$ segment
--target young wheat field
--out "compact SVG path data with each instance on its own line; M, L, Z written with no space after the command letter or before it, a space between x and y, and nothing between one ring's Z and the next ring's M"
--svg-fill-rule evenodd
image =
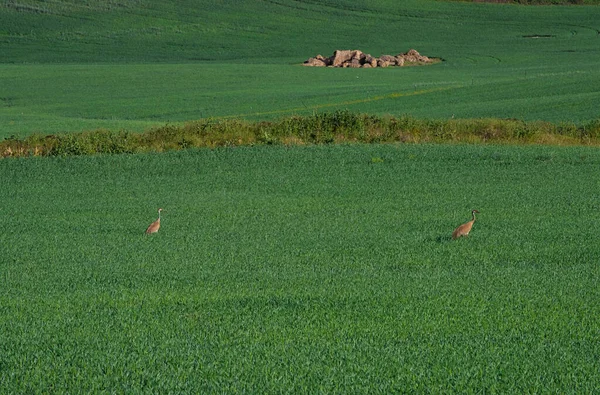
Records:
M180 1L175 5L157 0L140 2L103 0L95 2L22 0L12 6L0 7L0 138L38 133L50 134L99 129L142 131L152 127L206 118L260 120L338 110L433 119L493 117L583 123L599 117L596 103L600 102L599 6L523 6L423 0L373 0L364 5L354 0L247 2ZM318 54L330 57L336 49L358 49L376 56L405 52L413 48L425 55L445 60L433 66L378 69L342 69L302 67L302 62Z
M221 1L97 0L8 0L0 3L0 393L600 393L600 283L598 225L600 218L600 150L588 145L599 144L600 8L596 0L583 0L581 6L495 4L427 0ZM307 58L341 49L356 49L378 56L411 50L444 60L432 66L365 69L309 68L301 65ZM480 211L468 237L451 240L453 229L470 220L473 209ZM162 207L160 231L146 236L146 227L156 219Z
M0 161L4 185L0 190L3 206L0 212L0 307L0 381L9 392L143 392L394 392L401 391L436 392L594 392L600 388L597 371L600 306L597 231L600 152L592 148L417 145L340 145L334 146L201 149L169 153L69 158L31 158ZM469 237L450 241L451 230L469 219L471 208L481 211ZM161 231L148 237L143 232L163 207Z

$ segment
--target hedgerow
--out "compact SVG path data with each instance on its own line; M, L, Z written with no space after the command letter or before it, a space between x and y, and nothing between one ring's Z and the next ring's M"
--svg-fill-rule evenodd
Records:
M277 144L290 145L352 143L388 143L397 142L410 143L433 142L536 144L581 145L600 145L600 120L594 120L582 125L511 119L450 119L446 120L420 119L411 116L393 117L383 117L351 112L346 110L327 113L318 113L308 116L289 116L276 121L251 122L237 119L229 120L204 119L179 125L166 125L140 133L124 131L98 130L79 133L67 133L43 136L38 134L23 138L9 137L0 143L0 153L2 157L45 156L70 156L100 154L114 154L144 152L158 152L203 147L269 145Z

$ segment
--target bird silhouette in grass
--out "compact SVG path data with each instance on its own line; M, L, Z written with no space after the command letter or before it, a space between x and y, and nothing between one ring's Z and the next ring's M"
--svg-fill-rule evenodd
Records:
M160 228L161 217L161 213L163 210L164 209L160 208L158 210L158 219L150 224L147 229L146 228L145 234L150 234L158 232L158 231Z
M452 235L452 239L455 240L461 237L467 237L469 234L471 230L476 219L475 214L480 212L477 210L472 210L472 217L471 221L469 221L459 226L453 231Z

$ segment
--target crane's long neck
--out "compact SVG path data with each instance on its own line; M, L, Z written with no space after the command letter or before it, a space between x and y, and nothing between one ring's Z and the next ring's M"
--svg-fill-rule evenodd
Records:
M158 213L158 221L160 221L161 215L161 210L159 210Z
M472 218L471 222L474 222L476 219L475 215L475 211L473 211L472 214Z

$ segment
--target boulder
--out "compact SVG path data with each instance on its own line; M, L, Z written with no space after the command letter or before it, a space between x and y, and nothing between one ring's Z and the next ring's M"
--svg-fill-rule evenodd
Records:
M426 61L423 59L427 59L428 62L430 60L429 59L425 57L424 57L417 51L413 49L410 49L407 53L398 55L403 57L405 61L406 62L417 63L415 62Z
M370 64L369 65L372 67L377 67L377 58L374 57L369 54L367 56L366 54L364 65Z
M352 59L351 62L347 63L350 65L347 67L356 68L360 68L362 65L359 59Z
M336 50L334 53L332 61L332 66L335 67L342 67L343 64L352 58L354 51L348 50Z
M395 65L396 63L396 58L393 56L387 55L383 55L378 59L381 60L383 62L387 62L388 65Z
M360 60L358 61L364 60L366 56L362 51L358 50L354 50L352 54L352 55L351 59L354 60Z
M327 64L324 60L319 58L320 55L314 58L310 58L303 63L304 66L323 67L325 67L328 65Z

